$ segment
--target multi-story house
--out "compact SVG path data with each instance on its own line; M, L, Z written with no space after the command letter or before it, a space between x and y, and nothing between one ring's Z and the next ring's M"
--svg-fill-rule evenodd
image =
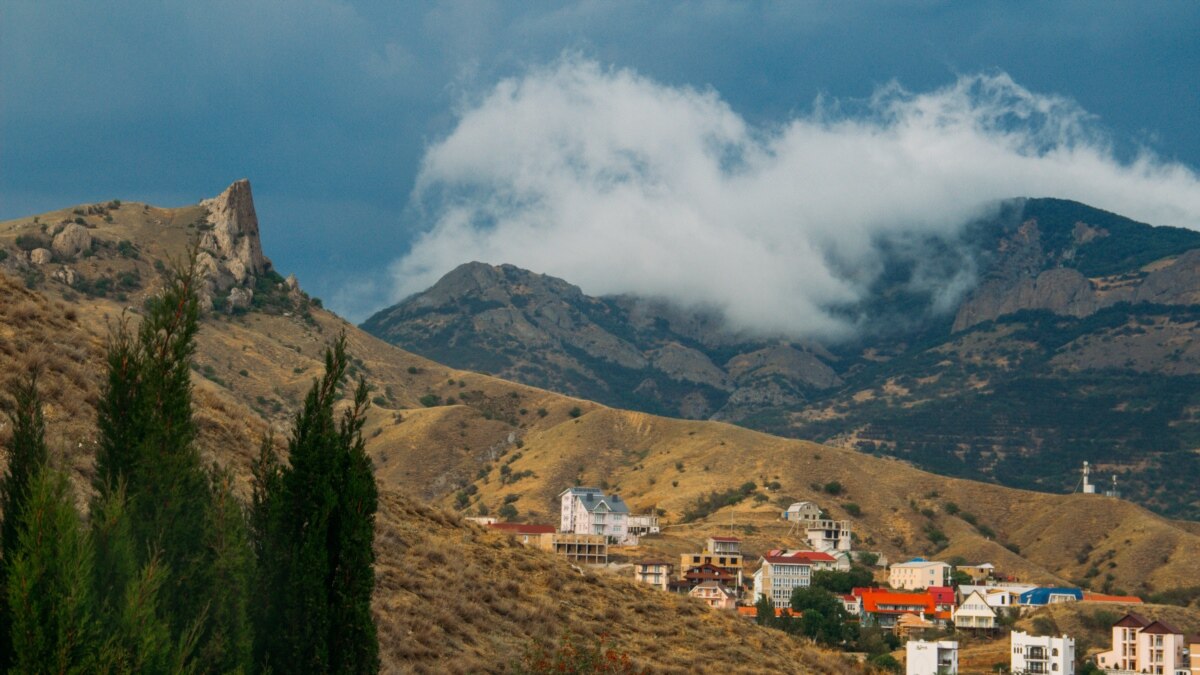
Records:
M681 577L689 568L705 565L712 565L726 572L737 579L736 584L740 586L744 565L744 558L740 551L740 540L732 537L709 537L706 542L706 549L701 552L680 554L680 565Z
M651 513L652 514L630 515L627 520L627 530L629 535L639 537L649 535L655 535L660 534L661 530L658 515Z
M764 595L770 598L777 607L790 605L792 590L798 587L806 587L810 585L813 572L823 570L834 570L836 566L836 559L827 553L808 551L771 551L760 560L760 566L754 575L754 601L758 602Z
M894 588L908 590L919 590L934 586L950 586L950 579L951 567L948 563L936 561L929 561L922 558L915 558L907 562L893 564L889 569L889 585Z
M1162 621L1152 621L1139 614L1129 612L1112 626L1112 649L1097 655L1096 660L1097 665L1109 672L1121 672L1148 673L1152 675L1174 675L1179 671L1186 671L1189 666L1185 657L1187 641L1181 631Z
M991 629L996 628L997 610L988 603L985 595L978 591L974 591L964 599L960 605L953 611L952 618L956 629Z
M850 521L843 520L819 519L805 522L806 539L813 550L824 552L849 552L852 547L852 538Z
M719 609L737 609L737 597L735 592L727 587L715 581L707 581L691 589L688 594L692 597L700 599L711 607Z
M592 565L602 565L607 564L608 536L596 534L559 533L541 533L538 537L538 548L564 557L576 563Z
M635 577L637 581L651 585L664 591L668 591L673 567L671 563L658 560L641 561L635 565Z
M917 615L940 626L951 618L951 612L938 610L935 597L930 592L901 592L879 588L854 588L853 593L861 598L864 623L870 623L889 630L895 628L897 619L904 615Z
M911 640L906 643L906 675L956 675L958 671L958 643L954 641L937 641Z
M1011 667L1010 672L1014 675L1075 675L1075 644L1073 639L1064 635L1060 637L1046 636L1035 636L1019 631L1012 631L1010 638Z
M616 495L605 495L599 488L583 487L572 487L560 493L560 532L567 533L604 535L611 542L619 543L629 541L628 525L629 507Z

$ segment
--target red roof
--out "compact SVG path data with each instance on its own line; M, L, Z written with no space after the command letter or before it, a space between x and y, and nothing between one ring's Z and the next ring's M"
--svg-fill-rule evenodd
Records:
M936 604L942 605L947 604L955 604L955 593L954 589L950 587L933 586L926 589L932 596Z
M854 589L862 591L863 611L867 613L896 614L924 612L929 615L934 615L936 611L935 601L933 595L926 593L905 593L892 591L884 589ZM881 605L889 607L881 609Z
M490 524L489 527L510 534L523 535L553 533L557 530L551 525L528 524L500 522Z

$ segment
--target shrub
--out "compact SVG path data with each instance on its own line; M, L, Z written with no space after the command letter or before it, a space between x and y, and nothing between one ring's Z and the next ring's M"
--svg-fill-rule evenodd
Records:
M516 507L512 503L508 503L501 506L497 512L499 517L506 521L511 521L516 519L519 515Z
M571 418L577 418L581 416L582 412L581 407L575 406L568 413Z
M410 374L417 374L421 371L415 366L409 366L406 371Z
M945 512L950 515L954 515L958 513L960 509L954 502L947 502L943 507Z
M17 236L15 243L19 249L27 252L39 248L47 248L48 244L46 240L37 235L31 234L22 234Z
M843 507L848 514L854 517L859 517L862 513L861 507L856 503L848 502L844 504L843 503Z
M823 486L823 490L828 494L836 496L843 493L844 489L841 483L837 481L832 481L827 483Z
M440 405L441 401L440 397L438 395L430 393L419 398L419 402L425 407L434 407Z

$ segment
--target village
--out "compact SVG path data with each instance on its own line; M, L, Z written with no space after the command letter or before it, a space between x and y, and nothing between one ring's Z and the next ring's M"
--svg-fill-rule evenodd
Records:
M562 556L575 565L624 573L661 591L689 595L717 611L727 611L764 625L783 628L803 624L808 598L835 599L833 614L844 624L879 632L891 648L902 654L903 663L889 655L874 664L912 675L938 675L959 673L959 637L1007 642L1008 661L992 664L993 672L1130 675L1144 673L1167 675L1200 675L1200 634L1189 633L1157 617L1128 612L1112 621L1110 648L1077 654L1076 639L1070 635L1037 635L1012 628L1016 619L1040 608L1061 603L1089 603L1124 607L1143 604L1140 598L1022 582L987 562L941 561L915 557L891 564L880 551L855 550L852 521L831 519L814 501L795 501L778 515L791 534L805 542L802 548L774 548L750 557L737 536L707 536L692 552L620 562L609 551L637 552L645 542L663 535L658 514L634 514L620 496L595 487L576 486L561 491L559 525L502 522L490 517L469 518L478 524L508 534L523 544ZM829 628L819 634L828 640Z

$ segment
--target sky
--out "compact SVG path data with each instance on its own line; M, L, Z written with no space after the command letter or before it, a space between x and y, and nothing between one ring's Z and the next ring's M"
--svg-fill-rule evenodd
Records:
M1020 195L1070 197L1156 224L1200 227L1200 43L1200 4L1168 2L729 2L409 3L312 0L70 3L0 0L0 219L110 198L174 205L193 203L244 177L253 182L265 250L282 273L296 273L303 287L354 321L425 286L462 261L509 262L564 277L591 293L636 292L720 308L741 326L829 334L845 331L826 307L858 298L880 261L871 241L882 233L947 233L991 200ZM970 279L941 279L950 300Z

